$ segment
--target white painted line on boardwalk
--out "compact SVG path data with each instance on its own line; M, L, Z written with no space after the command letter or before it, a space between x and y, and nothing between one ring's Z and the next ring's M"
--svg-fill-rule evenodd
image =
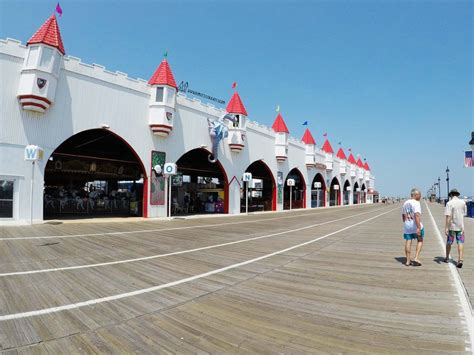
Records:
M472 308L468 297L467 292L462 282L461 278L457 269L452 263L448 263L448 267L451 273L452 279L454 280L455 286L459 300L461 304L462 311L464 311L460 315L464 316L468 330L470 341L470 343L474 345L474 317L472 312ZM432 214L428 204L425 202L428 211L439 242L444 253L445 251L445 241L440 231ZM474 347L471 352L474 354Z
M0 277L15 276L43 273L61 271L72 270L96 267L106 266L127 263L142 261L153 259L189 253L226 246L252 241L263 239L312 228L323 225L336 222L381 210L385 208L380 208L374 210L368 211L353 215L333 220L322 222L299 228L265 235L256 237L249 238L231 242L217 244L204 247L197 248L173 252L164 254L160 254L144 257L108 262L73 266L56 268L43 269L22 271L5 273L0 273Z
M247 223L256 223L275 220L288 219L308 216L325 214L334 212L333 210L327 211L323 211L319 213L313 213L317 211L321 211L321 209L314 209L309 213L299 214L290 216L270 218L223 223L219 223L203 225L199 225L165 228L130 231L107 232L101 233L86 234L64 235L43 236L27 237L4 237L0 238L0 241L30 240L45 239L50 239L63 238L61 239L71 238L104 236L133 234L138 233L150 233L166 231L181 230L202 228L217 227ZM347 208L335 209L338 211L343 211L357 209L361 207L354 207L352 208ZM295 213L300 211L294 210Z
M61 306L48 308L32 311L18 313L8 314L0 316L0 321L19 319L54 313L70 310L126 298L156 291L172 287L210 276L266 259L316 242L352 228L377 218L398 209L398 207L351 225L317 238L281 250L252 259L207 272L168 283L134 291L85 301Z

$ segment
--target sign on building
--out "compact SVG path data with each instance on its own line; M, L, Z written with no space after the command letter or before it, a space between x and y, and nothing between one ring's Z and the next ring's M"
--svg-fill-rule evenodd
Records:
M24 157L25 161L42 161L44 153L44 152L39 146L33 145L26 145L24 153Z

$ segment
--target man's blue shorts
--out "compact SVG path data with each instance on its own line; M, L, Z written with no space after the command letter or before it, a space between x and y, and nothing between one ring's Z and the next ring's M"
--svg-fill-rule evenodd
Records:
M418 237L416 233L411 233L413 234L405 234L403 235L405 240L409 240L418 239ZM421 238L422 240L424 237L424 228L422 228L420 232Z

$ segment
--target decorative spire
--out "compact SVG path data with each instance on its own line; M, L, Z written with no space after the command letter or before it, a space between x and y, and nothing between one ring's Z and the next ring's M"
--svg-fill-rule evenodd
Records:
M308 145L316 145L316 143L311 133L307 127L302 138L303 143L307 144Z
M347 158L342 148L340 147L338 151L336 156L340 159L342 160L346 160Z
M289 134L289 131L280 113L279 112L272 126L272 128L275 132L280 133L285 133Z
M370 168L367 162L365 162L364 167L365 170L370 171Z
M352 164L356 164L356 161L352 153L350 153L348 160L348 162Z
M364 166L360 158L361 157L359 157L356 163L357 166L361 168L365 167Z
M56 17L53 13L46 21L37 31L30 39L27 43L27 45L36 44L42 43L50 46L55 48L65 56L65 51Z
M327 153L329 154L333 154L334 152L330 143L328 139L326 137L326 139L322 147L322 150ZM328 134L324 135L327 136L327 135Z
M149 81L148 84L153 85L167 85L171 87L174 87L177 91L177 86L171 69L165 56L165 57ZM164 54L167 55L167 52Z
M237 114L241 114L245 116L248 116L247 112L239 95L237 91L234 91L234 93L232 97L227 106L226 111L229 113Z

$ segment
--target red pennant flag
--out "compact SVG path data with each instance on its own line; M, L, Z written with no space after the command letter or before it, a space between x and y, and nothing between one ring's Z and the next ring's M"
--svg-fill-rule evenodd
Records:
M237 86L237 83L235 82L233 82L232 87L234 90Z

